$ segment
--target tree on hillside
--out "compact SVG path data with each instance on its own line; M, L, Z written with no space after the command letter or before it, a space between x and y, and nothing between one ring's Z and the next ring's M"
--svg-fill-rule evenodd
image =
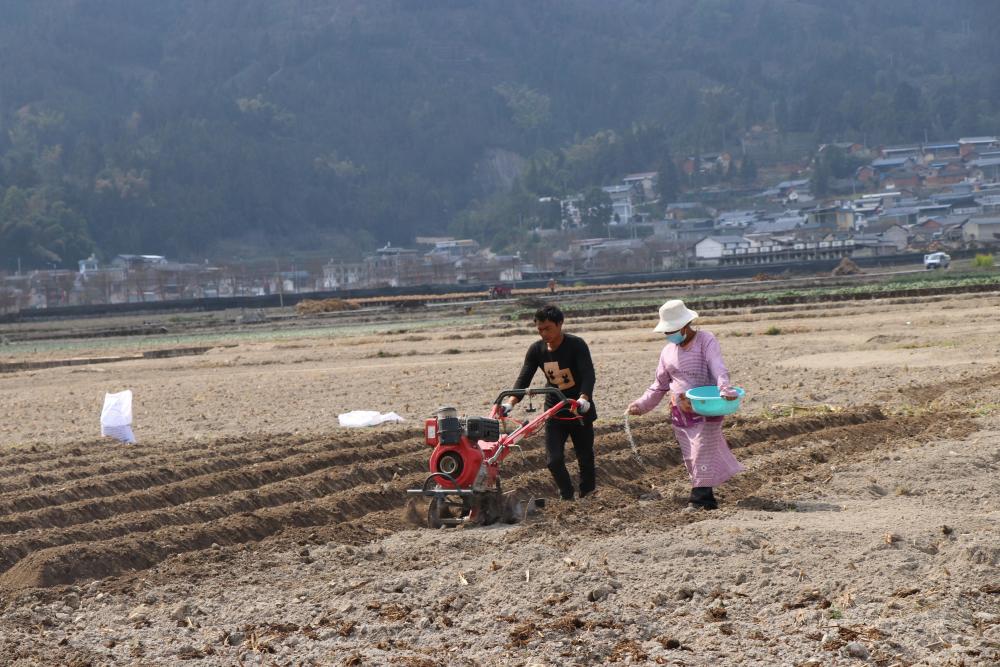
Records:
M668 150L663 157L657 170L657 189L662 205L677 200L680 186L680 174L678 168Z
M551 197L539 202L539 215L540 227L547 229L559 229L562 224L562 206L559 199Z
M10 186L0 202L0 266L7 268L19 265L23 268L69 268L75 266L77 261L89 255L95 249L87 233L85 220L61 200L50 201L45 193L40 191L27 192L15 186Z
M587 227L589 233L596 235L602 235L605 231L604 226L608 224L612 218L613 206L612 200L609 194L600 188L594 187L586 192L580 208L582 224Z
M743 184L748 185L754 183L757 177L757 165L751 156L746 155L742 160L739 173L740 179Z
M535 90L522 86L517 86L506 83L495 87L496 91L503 97L516 125L522 129L530 131L539 129L549 122L551 102L549 97Z
M831 173L829 163L821 157L816 159L810 179L810 188L813 195L817 197L824 197L828 195L830 191L830 185Z

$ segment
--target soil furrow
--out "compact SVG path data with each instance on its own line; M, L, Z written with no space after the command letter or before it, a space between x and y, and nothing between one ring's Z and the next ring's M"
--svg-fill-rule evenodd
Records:
M259 541L290 527L305 527L349 521L379 510L402 509L407 499L398 483L396 488L386 490L379 485L343 491L314 500L292 502L256 511L230 515L196 525L171 526L140 535L130 533L121 537L104 540L33 549L0 576L0 590L68 584L84 579L114 576L130 569L147 569L175 554L207 548L213 544L228 545ZM547 471L535 471L525 480L524 489L540 494L551 486ZM619 470L634 476L635 466L602 464L601 473L614 476ZM677 457L667 449L652 461L665 465L676 464ZM418 484L423 475L411 475L403 479L411 484ZM620 456L631 456L621 451Z
M409 440L387 447L377 443L361 450L342 448L329 452L330 443L324 442L320 445L325 451L318 453L300 453L296 450L280 452L288 457L276 461L244 461L237 468L233 460L225 460L230 469L216 470L192 476L184 476L182 471L174 471L181 479L150 487L145 476L93 480L79 487L65 487L57 493L40 493L16 498L18 506L32 508L0 518L0 535L36 528L61 527L110 517L122 513L156 509L243 489L249 489L326 468L337 468L370 461L386 462L401 457L425 462L429 450L421 440ZM137 482L141 487L118 496L123 485ZM101 481L109 482L103 487Z
M27 536L4 549L4 562L12 565L0 578L0 586L10 588L68 583L90 577L114 575L128 569L149 567L174 554L206 548L213 543L230 544L257 541L292 526L312 526L361 518L370 512L402 508L406 502L403 488L420 483L427 450L417 446L414 453L393 465L370 468L355 465L352 478L333 478L317 473L311 484L301 478L284 480L262 494L260 490L233 494L223 503L215 497L176 508L140 515L134 523L97 522L113 524L109 531L121 534L101 540L97 532L81 526L70 531L47 531L47 535ZM932 422L918 419L907 427L905 421L886 419L879 411L869 410L785 420L730 431L730 437L743 443L745 457L765 456L812 441L813 447L852 448L882 445L907 432L919 433ZM602 444L599 471L605 495L611 496L601 511L607 512L633 503L639 491L681 473L679 450L661 446L642 453L648 465L637 464L623 434L609 430ZM543 453L535 449L522 459L515 455L505 467L508 488L517 488L520 494L551 495L551 479L542 466ZM653 439L665 425L656 422L636 431L636 436ZM405 476L383 487L402 466ZM803 453L805 466L818 464ZM355 487L374 481L378 486Z
M4 485L6 491L0 498L0 507L9 513L37 511L96 498L103 498L140 489L171 487L185 480L233 469L240 470L248 464L264 464L279 457L285 459L305 455L301 450L325 452L340 442L323 439L296 443L304 446L268 447L265 454L249 460L242 458L219 458L207 460L186 468L166 468L172 461L162 461L160 472L116 473L108 474L102 470L83 470L85 481L64 485L54 492L41 489L32 494L15 493L13 480ZM777 420L752 427L740 422L730 435L736 447L747 438L778 437L787 432L812 430L834 423L845 423L874 418L866 412L850 411L785 422ZM390 443L383 443L368 433L368 444L346 450L340 449L330 459L330 465L343 465L376 458L390 458L420 447L419 441L400 438L401 433L391 433ZM33 526L20 524L21 518L11 516L0 522L0 533L8 533ZM600 425L596 431L600 438L621 430L621 425L617 421ZM69 518L75 515L67 510L62 519L53 517L53 525L68 525L79 521ZM662 418L648 421L643 428L663 429L666 422ZM184 501L177 493L164 500L172 505ZM107 501L108 512L120 511L112 508L126 506ZM37 525L44 525L45 519L39 518ZM162 505L150 504L147 508L152 509ZM90 520L102 517L95 513ZM128 502L126 497L116 502Z
M150 533L82 544L73 544L35 551L0 576L0 588L11 590L29 587L45 587L70 583L84 579L114 576L130 569L147 569L175 554L208 548L214 543L225 545L258 541L287 528L340 522L361 516L375 509L387 509L397 506L398 501L372 488L352 492L348 498L329 499L324 503L309 502L286 505L279 508L230 516L193 527L171 527Z
M214 498L237 491L258 489L287 480L301 479L318 471L324 472L326 476L350 478L355 474L359 460L353 457L346 465L342 460L347 453L339 452L325 456L310 453L275 462L255 464L221 472L203 475L160 486L133 491L127 494L84 500L11 515L0 520L0 534L10 534L32 529L58 528L115 517L122 514L157 510L165 507L180 506L205 498ZM399 458L419 460L411 450L401 455L370 456L379 463L377 469L392 470L411 462L390 463ZM331 473L331 469L339 469L346 474ZM352 464L350 468L343 467Z
M162 460L155 470L151 470L147 467L131 472L115 473L94 478L96 471L85 479L64 485L54 490L40 490L30 494L8 491L0 496L0 515L41 509L88 499L108 497L112 495L176 483L195 477L256 465L295 456L317 456L321 454L302 453L300 448L268 451L257 456L234 456L200 461L196 464L176 467L171 459ZM382 442L364 448L345 447L344 443L322 440L307 449L327 452L334 448L332 454L327 455L332 465L347 465L360 461L383 458L405 451L408 446L402 444L388 450Z
M172 461L205 461L242 455L288 449L296 446L322 448L332 445L343 446L343 437L312 437L280 434L263 436L243 436L221 439L210 443L200 442L168 449L162 444L139 446L109 445L109 441L97 441L68 450L54 449L27 460L11 459L0 473L0 487L6 492L19 482L9 478L38 476L38 482L29 486L36 489L40 484L58 483L62 474L68 479L77 479L93 474L94 468L99 468L100 475L151 467L151 463L161 465L166 455ZM421 436L419 431L413 429L352 432L353 447L357 450L379 447Z
M411 448L404 440L391 441L367 446L346 448L335 440L315 439L300 443L269 446L243 452L232 453L228 456L191 456L162 458L157 464L162 467L195 462L204 465L235 459L243 461L243 467L307 455L328 453L333 449L339 451L348 463L375 458L395 456ZM127 466L113 466L103 465L98 468L82 468L61 473L37 474L28 473L21 478L3 482L4 497L12 497L14 491L30 488L37 494L44 494L48 486L60 485L59 492L76 487L71 482L84 479L95 479L149 469L148 462L134 462ZM85 497L102 497L90 495Z
M288 504L315 501L333 493L343 492L365 484L385 483L400 469L395 466L384 466L372 469L360 468L345 476L334 478L320 471L308 477L285 480L259 489L235 492L222 497L213 497L175 507L148 512L144 511L115 516L107 520L59 529L27 532L0 540L0 571L4 571L32 552L54 546L80 544L117 538L130 535L148 534L171 527L181 531L198 530L198 526L246 513L276 508ZM408 465L407 473L414 475L423 462L415 460Z
M410 452L401 456L380 460L370 468L355 464L346 475L333 475L329 466L316 467L317 460L305 460L298 467L282 466L269 470L240 471L211 476L198 482L197 489L187 482L160 488L151 493L140 492L98 503L82 503L79 507L67 506L11 517L4 527L8 532L32 531L25 535L16 535L0 540L0 572L31 551L51 546L79 541L98 540L125 534L150 531L164 526L198 523L234 514L306 499L316 498L360 484L391 480L398 473L410 475L411 485L417 486L422 482L426 461L426 448L416 442ZM535 451L505 467L509 474L515 474L520 470L536 469L543 464L543 452ZM264 484L261 480L289 472L287 477ZM611 451L626 447L622 440L605 451ZM177 506L163 509L168 504ZM60 527L50 527L60 522Z
M724 512L735 512L737 502L752 497L763 488L781 488L786 498L808 496L830 478L831 464L853 463L867 452L924 441L932 437L961 437L976 429L962 413L942 413L915 417L893 417L877 422L832 427L815 433L801 434L776 442L768 440L759 441L740 449L737 456L748 469L719 489ZM631 462L621 458L622 452L599 464L598 493L592 501L556 505L531 526L532 530L519 533L516 539L528 541L543 539L564 540L567 529L576 535L612 533L616 522L626 525L642 526L644 530L661 530L716 515L706 512L688 514L675 511L686 504L689 485L687 474L680 462L679 449L672 449L678 464L660 469L655 466L634 467L635 474L628 475ZM537 488L547 481L543 470L517 480L518 486ZM661 499L636 503L636 497L657 490L651 497Z

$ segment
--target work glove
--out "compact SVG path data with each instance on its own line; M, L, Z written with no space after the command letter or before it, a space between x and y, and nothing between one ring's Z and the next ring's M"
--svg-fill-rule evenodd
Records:
M582 415L590 411L591 407L591 403L585 399L581 398L577 400L577 414Z
M514 407L512 403L501 403L499 412L501 417L505 417L509 416L512 412Z

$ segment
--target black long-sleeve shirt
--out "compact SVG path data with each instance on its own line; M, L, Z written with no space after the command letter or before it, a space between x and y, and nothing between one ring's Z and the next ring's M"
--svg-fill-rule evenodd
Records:
M514 385L515 389L523 389L529 386L536 371L541 368L546 377L546 386L559 388L567 398L576 399L585 394L591 403L591 409L583 417L589 421L596 419L596 408L594 404L593 391L596 379L594 368L588 346L581 338L571 334L565 334L557 350L549 351L544 340L538 340L529 347L523 365ZM554 396L548 395L545 404L547 409L555 405L557 401Z

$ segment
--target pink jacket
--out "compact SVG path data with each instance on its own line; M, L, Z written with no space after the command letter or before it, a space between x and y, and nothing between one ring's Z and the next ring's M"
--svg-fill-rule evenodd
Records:
M644 414L655 408L667 393L677 396L694 387L710 385L718 386L723 393L730 389L730 378L722 357L721 348L714 334L700 329L686 349L669 342L661 352L654 381L641 397L633 403Z

